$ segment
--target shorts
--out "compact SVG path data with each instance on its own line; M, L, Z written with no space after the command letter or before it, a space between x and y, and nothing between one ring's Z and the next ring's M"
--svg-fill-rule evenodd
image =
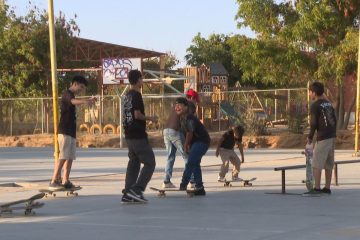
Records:
M332 170L334 166L334 158L335 144L336 138L331 138L320 141L316 141L313 154L313 159L312 163L313 167L317 169L321 169Z
M76 159L75 155L76 151L76 139L68 135L62 134L58 134L59 153L59 160L74 160Z
M223 162L229 161L233 163L235 163L239 165L241 164L241 162L238 156L233 149L229 149L221 148L219 150L219 154Z

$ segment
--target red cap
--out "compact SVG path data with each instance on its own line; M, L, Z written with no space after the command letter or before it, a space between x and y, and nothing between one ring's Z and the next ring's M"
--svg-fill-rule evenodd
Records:
M196 100L196 102L199 102L200 101L198 93L192 89L189 89L186 94L187 97L192 98Z

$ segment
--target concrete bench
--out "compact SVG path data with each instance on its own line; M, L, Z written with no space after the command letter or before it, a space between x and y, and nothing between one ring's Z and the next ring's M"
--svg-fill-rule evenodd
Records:
M286 193L285 184L286 186L285 179L286 179L285 175L285 171L288 170L304 168L306 168L306 164L301 164L303 165L297 165L278 167L274 168L274 171L281 171L282 179L281 178L282 189L281 193L284 194ZM341 164L347 164L356 163L360 163L360 160L346 160L344 161L335 161L334 164L334 172L335 184L337 187L338 183L338 165Z

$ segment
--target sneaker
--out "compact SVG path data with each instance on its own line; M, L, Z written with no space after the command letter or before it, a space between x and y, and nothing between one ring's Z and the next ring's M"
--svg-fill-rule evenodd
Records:
M226 181L225 177L220 177L219 175L218 180L218 182L225 182Z
M309 197L314 196L321 196L322 191L319 189L314 188L314 189L311 190L302 194L302 196L311 196Z
M127 192L127 196L128 196L136 201L143 202L147 202L149 201L145 198L144 197L142 191L137 191L133 189L130 189L128 193Z
M56 190L61 189L63 188L63 184L62 186L59 182L55 181L56 182L50 182L48 188L50 190Z
M75 187L75 185L73 185L73 183L69 181L67 181L67 182L63 184L63 187L66 189L70 189Z
M232 177L232 181L241 181L242 179L238 177Z
M330 195L332 193L331 190L325 187L322 189L321 190L322 195L323 194L327 194Z
M133 203L138 202L136 201L132 198L130 197L126 194L125 193L122 197L121 202L124 203Z
M194 188L195 190L195 183L189 182L188 186L187 184L187 189L193 190Z
M205 196L206 194L204 187L200 187L202 188L195 188L194 191L194 195L197 196Z
M168 183L163 182L162 187L163 189L168 188L176 188L176 186L171 182L166 182Z

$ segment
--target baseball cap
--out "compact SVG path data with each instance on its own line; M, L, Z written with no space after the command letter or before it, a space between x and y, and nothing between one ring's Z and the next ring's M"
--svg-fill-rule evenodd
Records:
M194 90L193 89L189 89L186 94L186 96L191 97L189 98L193 98L197 101L195 102L199 102L200 101L198 93Z
M180 98L176 98L175 103L180 104L184 104L182 105L188 106L189 104L187 99L183 97L178 97Z

